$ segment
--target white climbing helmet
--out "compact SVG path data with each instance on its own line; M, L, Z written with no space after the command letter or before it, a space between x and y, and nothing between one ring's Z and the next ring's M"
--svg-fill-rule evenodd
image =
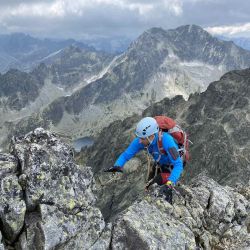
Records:
M137 137L142 138L146 138L156 133L158 133L159 129L157 122L154 118L150 117L146 117L142 119L137 125L135 133Z

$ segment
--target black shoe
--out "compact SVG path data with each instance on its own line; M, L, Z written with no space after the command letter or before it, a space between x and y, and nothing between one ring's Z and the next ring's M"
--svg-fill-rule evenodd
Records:
M170 203L171 205L172 203L172 194L173 190L169 187L166 185L162 185L159 191L159 197L164 197L166 201Z

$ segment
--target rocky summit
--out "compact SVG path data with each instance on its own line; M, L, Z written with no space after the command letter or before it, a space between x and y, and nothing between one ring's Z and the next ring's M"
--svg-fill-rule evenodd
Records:
M73 158L72 149L55 135L41 128L38 128L21 138L13 138L10 149L10 154L0 154L0 186L1 190L0 205L0 250L19 249L25 250L34 249L58 249L62 250L71 249L90 249L94 250L105 249L220 249L250 249L250 184L234 188L220 185L212 179L202 175L193 180L188 186L183 184L176 187L174 191L173 206L158 195L158 187L154 186L142 198L137 200L129 207L117 215L116 220L109 222L105 222L102 214L95 204L96 198L92 192L96 187L90 167L76 165ZM121 181L121 174L115 177L116 181Z

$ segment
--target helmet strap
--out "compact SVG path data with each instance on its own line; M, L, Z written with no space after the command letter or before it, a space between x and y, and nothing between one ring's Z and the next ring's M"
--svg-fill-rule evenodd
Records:
M150 137L146 137L149 143L148 147L151 145L155 137L155 134L154 137L152 141L148 138Z

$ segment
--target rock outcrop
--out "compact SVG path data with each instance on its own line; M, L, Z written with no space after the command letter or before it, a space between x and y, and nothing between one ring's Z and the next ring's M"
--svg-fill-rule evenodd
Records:
M154 185L150 188L150 192L136 198L134 203L116 216L115 220L105 224L101 211L95 206L96 199L92 191L96 188L91 168L77 165L74 162L72 149L53 134L39 127L21 138L13 138L10 149L11 154L0 154L0 185L1 189L0 206L0 250L12 249L25 250L37 249L52 250L89 249L93 250L108 249L213 249L250 249L250 184L233 188L227 186L223 187L209 177L198 176L189 186L182 184L174 189L173 205L169 204L163 197L158 197L159 186ZM126 176L138 170L140 162L133 162L125 175L117 175L109 183L127 181ZM143 178L143 174L137 174Z
M19 185L17 173L18 173L18 164L17 160L13 156L5 154L1 154L0 157L0 169L1 185L0 208L0 219L1 223L4 228L3 232L4 236L8 241L13 242L17 237L23 228L26 210L26 206L23 197L23 191L20 185Z
M155 197L151 194L147 196L141 201L137 202L128 208L126 212L118 218L114 224L111 244L113 249L214 249L249 249L250 243L249 223L250 199L242 195L247 189L249 193L250 186L234 189L228 186L224 187L219 185L211 179L204 176L198 176L190 186L181 185L175 189L173 206L161 198Z
M11 146L11 155L1 155L1 166L0 170L1 180L0 214L1 230L6 246L13 246L19 249L51 249L56 247L59 249L72 249L72 239L78 239L77 242L81 242L85 249L89 249L99 237L105 225L100 210L93 206L95 198L92 192L93 180L93 176L89 167L80 167L74 163L72 149L52 134L42 129L37 129L22 138L13 139Z

